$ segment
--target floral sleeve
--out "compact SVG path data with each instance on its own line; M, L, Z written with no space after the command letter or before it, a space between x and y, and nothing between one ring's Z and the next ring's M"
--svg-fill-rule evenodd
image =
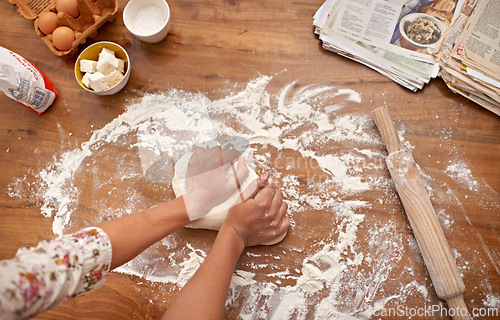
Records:
M91 226L76 233L63 236L49 242L45 241L40 242L36 248L21 248L13 259L0 261L0 319L23 319L54 307L73 297L82 295L102 286L110 269L112 253L110 240L103 230Z

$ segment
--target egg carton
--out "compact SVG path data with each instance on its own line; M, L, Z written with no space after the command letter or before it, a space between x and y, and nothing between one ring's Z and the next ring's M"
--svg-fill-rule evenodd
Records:
M87 38L96 36L100 27L105 23L115 19L115 15L118 10L118 0L77 0L80 15L75 18L63 12L56 12L56 0L9 0L9 2L17 6L21 16L34 21L34 27L37 34L55 55L62 56L69 55L74 53L78 50L78 46L86 42ZM39 30L38 23L38 18L40 14L47 11L52 11L56 13L60 26L66 26L73 30L75 34L75 39L70 50L63 51L58 50L52 43L52 34L46 35Z

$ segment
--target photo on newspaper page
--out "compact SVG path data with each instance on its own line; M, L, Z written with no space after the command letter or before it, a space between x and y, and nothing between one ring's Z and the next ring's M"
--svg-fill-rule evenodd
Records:
M370 1L356 0L337 0L330 14L324 33L334 38L340 35L374 46L411 59L432 63L434 60L431 54L435 46L450 24L460 13L464 0L374 0Z
M454 20L458 16L463 5L464 0L408 0L404 2L397 24L394 29L390 43L397 46L419 53L426 54L431 54L437 43Z

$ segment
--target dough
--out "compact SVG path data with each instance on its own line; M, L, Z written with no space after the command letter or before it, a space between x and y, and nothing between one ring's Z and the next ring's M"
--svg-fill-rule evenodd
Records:
M185 227L199 229L219 230L225 221L229 210L236 202L240 196L239 192L237 189L227 200L215 206L202 218L194 221ZM188 163L192 153L188 153L179 159L175 165L175 173L172 182L172 186L176 197L179 197L185 193L185 182L184 178L186 175ZM258 178L258 176L253 169L249 168L248 167L249 173L247 177L241 184L240 189L245 190L252 181ZM286 235L286 233L276 238L262 245L272 245L277 243L284 239Z

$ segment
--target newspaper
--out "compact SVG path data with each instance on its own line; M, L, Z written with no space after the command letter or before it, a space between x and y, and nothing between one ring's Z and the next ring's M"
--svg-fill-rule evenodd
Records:
M332 51L368 66L407 88L414 91L420 89L433 78L440 76L452 90L465 96L491 110L500 109L500 78L500 18L500 1L495 0L333 0L326 0L315 14L314 21L315 30L325 49Z
M441 67L440 75L451 90L468 98L500 116L500 18L500 1L490 0L468 1L462 10L462 14L444 37L437 46L436 58Z

